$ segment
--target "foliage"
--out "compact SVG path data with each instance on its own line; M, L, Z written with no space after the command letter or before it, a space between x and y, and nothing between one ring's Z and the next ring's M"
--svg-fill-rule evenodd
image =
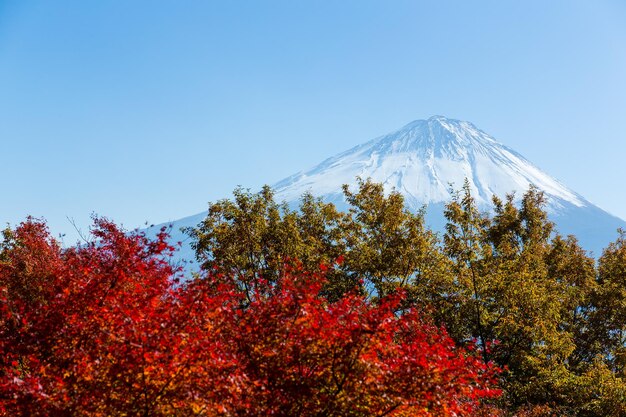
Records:
M348 212L341 212L332 204L316 199L309 194L303 195L298 212L274 201L272 189L265 187L258 195L239 189L235 190L233 200L222 200L209 206L207 218L196 228L189 231L194 239L193 247L206 270L214 270L232 276L248 296L250 286L261 278L271 283L279 276L286 262L297 258L308 271L315 271L322 265L331 265L339 257L343 261L327 272L328 282L323 291L329 299L334 300L351 291L369 292L377 297L383 297L401 287L405 289L410 300L432 302L445 284L441 280L445 275L446 261L436 248L437 236L425 227L423 213L414 214L404 208L403 197L395 191L386 197L382 185L358 179L358 190L354 193L344 186L344 193L350 206Z
M443 321L458 342L477 337L485 361L493 361L505 368L503 406L517 415L602 416L626 416L626 386L615 364L624 341L619 339L621 325L616 317L618 304L626 301L626 294L618 290L626 258L622 253L623 239L611 244L600 260L600 267L596 270L594 260L585 253L573 235L564 238L556 234L544 208L545 196L532 186L517 206L514 195L508 195L505 201L493 197L493 215L478 212L467 183L446 207L447 228L442 249L451 261L455 285L450 297L452 307Z
M481 402L500 394L494 386L495 368L472 354L472 347L460 348L438 327L414 309L398 310L405 294L396 291L374 303L358 292L349 292L331 301L320 294L326 283L322 272L305 273L295 260L268 281L250 267L247 273L254 277L242 289L231 275L213 271L183 284L176 283L176 272L166 263L171 249L163 232L153 242L136 233L126 234L109 221L96 219L93 243L63 250L50 236L44 224L30 219L14 230L6 230L0 251L0 415L57 416L273 415L284 416L438 416L495 414Z
M173 273L161 256L168 248L162 235L156 242L150 242L139 236L128 237L109 222L98 220L94 234L100 241L85 246L64 250L50 237L43 223L30 221L19 226L4 245L0 267L0 283L3 313L0 325L0 347L2 351L1 392L2 404L9 415L112 415L114 410L123 410L138 415L158 404L165 409L177 401L170 389L176 380L169 372L172 359L169 345L181 343L182 333L170 319L175 302L170 280Z
M266 187L260 195L236 189L234 201L224 200L211 205L207 219L191 232L196 239L195 248L206 269L226 274L245 289L248 275L241 270L255 271L271 285L293 259L303 259L307 269L313 271L319 263L331 263L339 257L344 261L329 270L326 283L320 293L332 302L355 290L367 295L373 304L400 289L406 294L400 309L418 308L427 311L437 325L444 327L459 347L475 344L485 363L495 362L504 369L502 405L510 415L626 416L625 382L626 346L626 238L624 233L606 249L598 264L583 250L573 236L560 236L546 214L544 195L533 187L519 199L512 195L493 199L493 210L487 214L478 209L467 182L446 207L447 226L442 238L424 225L424 210L414 214L406 210L402 196L396 192L385 193L382 185L358 179L357 190L343 189L347 207L343 213L334 206L305 195L298 210L291 210L274 202L272 191Z
M443 330L431 324L413 309L398 316L395 312L402 298L401 293L387 297L374 305L358 294L348 294L332 303L319 296L323 282L319 275L291 271L281 278L280 284L272 288L269 296L257 293L247 309L238 309L223 328L222 336L233 348L240 370L229 405L225 405L231 415L264 415L273 414L285 416L309 415L340 416L412 415L419 416L473 415L477 411L478 399L496 396L500 392L489 387L495 374L475 356L467 355L457 348Z
M358 179L358 191L352 193L346 185L343 189L349 208L340 232L348 244L345 253L345 267L348 271L366 279L368 284L374 288L376 296L383 297L401 287L409 293L409 300L413 303L430 302L441 293L441 288L448 284L445 280L446 261L437 249L437 235L424 226L424 210L415 214L405 209L402 195L395 191L386 196L382 185Z
M580 384L595 355L587 335L591 295L595 288L594 264L572 237L566 239L552 235L553 227L543 209L544 196L533 187L522 197L519 209L514 202L514 196L509 195L505 202L494 197L494 215L490 217L478 212L467 184L447 207L448 224L444 250L453 262L453 270L456 277L455 304L458 309L447 322L458 341L473 337L479 338L485 360L492 360L507 369L504 385L509 408L523 407L535 413L544 408L560 415L574 413L583 405L574 403L573 384ZM492 343L492 350L486 349Z

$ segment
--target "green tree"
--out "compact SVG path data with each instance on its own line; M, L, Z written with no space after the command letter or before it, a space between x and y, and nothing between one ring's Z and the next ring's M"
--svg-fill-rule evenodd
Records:
M248 293L252 283L257 284L259 279L274 283L284 270L285 265L296 260L307 270L314 271L324 265L332 267L327 271L328 283L323 291L329 299L336 299L347 292L357 289L368 292L375 297L382 297L401 287L407 289L409 302L414 303L418 300L431 303L444 292L447 261L437 246L437 235L425 227L423 211L415 214L405 209L403 198L397 191L385 196L382 185L359 179L357 192L344 187L344 194L349 207L347 212L339 212L333 204L325 203L309 194L303 196L297 211L275 202L272 190L266 186L258 195L237 188L234 193L234 200L223 200L209 206L208 216L198 227L189 231L194 239L193 247L204 268L217 270L235 277L243 291Z
M214 269L233 278L250 302L252 298L251 288L261 288L260 281L271 283L275 282L289 258L301 258L303 242L299 232L296 214L285 205L279 205L274 200L274 194L270 187L266 186L259 193L253 194L238 187L234 192L234 200L222 200L209 205L208 215L198 227L188 231L194 239L192 245L204 269Z
M474 199L471 194L467 179L462 190L454 193L452 200L446 207L444 213L447 219L446 232L444 236L444 253L451 260L454 279L454 288L448 295L451 308L445 312L445 322L450 332L458 342L466 342L473 339L478 340L485 361L489 361L488 344L494 340L489 330L490 314L491 309L489 305L495 298L489 293L492 289L488 262L491 256L491 249L487 243L487 234L489 223L489 219L479 211Z
M582 409L583 404L576 401L573 389L585 382L584 376L590 371L595 349L593 339L588 332L591 294L595 291L594 263L580 247L574 237L563 238L553 232L554 226L547 218L544 195L533 187L522 198L518 207L512 194L504 200L493 198L493 216L479 213L467 182L462 190L447 207L448 226L444 241L446 254L451 259L456 283L454 308L445 322L460 343L473 338L478 340L486 361L493 360L508 370L503 384L506 390L505 400L512 410L530 407L534 410L549 410L560 415L568 415ZM489 342L498 342L489 349Z
M405 208L403 195L394 190L386 196L382 184L374 183L370 180L365 181L357 179L357 192L352 192L347 185L343 187L344 194L349 205L348 215L344 223L347 245L345 259L347 268L353 273L366 279L373 286L375 297L383 297L399 288L405 289L409 294L409 302L436 302L438 297L446 288L448 265L439 248L437 235L424 225L424 209L414 214Z
M593 316L594 329L600 333L601 343L605 349L604 353L609 359L610 368L619 375L624 377L626 364L626 232L620 229L618 238L605 249L599 260L598 269L598 287L594 301L595 308Z

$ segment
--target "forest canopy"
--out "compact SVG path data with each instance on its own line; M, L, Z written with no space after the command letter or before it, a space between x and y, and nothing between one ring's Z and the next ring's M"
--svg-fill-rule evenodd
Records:
M445 208L447 223L444 233L436 233L425 224L425 211L414 213L405 207L402 195L397 192L385 193L381 184L359 179L355 190L344 185L344 195L349 208L343 211L310 195L304 195L295 211L276 201L269 186L257 194L236 188L233 198L210 204L206 220L190 231L197 257L204 267L225 274L245 294L261 280L270 286L280 277L284 267L294 262L310 271L317 271L320 265L331 265L325 273L327 279L321 293L330 301L356 290L374 303L399 290L405 294L401 307L418 309L447 331L458 347L475 343L484 363L496 363L503 371L500 382L504 393L498 404L511 415L626 416L626 384L624 380L626 327L626 236L620 231L616 240L607 247L597 262L581 248L575 236L561 236L545 211L545 196L534 187L518 199L513 195L493 199L491 213L479 211L468 184L457 191Z
M574 236L561 237L546 215L544 195L533 187L517 201L513 195L493 199L492 213L479 212L468 185L454 194L445 211L447 225L444 233L433 232L425 223L424 212L409 212L399 192L384 193L383 185L360 179L355 189L344 186L347 211L305 194L296 210L276 201L269 186L256 193L236 188L233 197L210 204L206 219L189 231L201 270L188 278L170 264L173 251L164 230L153 240L138 232L125 232L107 219L95 219L92 241L64 249L49 233L44 222L32 219L4 231L0 252L0 412L4 415L73 415L348 416L626 416L626 348L626 235L621 231L596 262L581 248Z

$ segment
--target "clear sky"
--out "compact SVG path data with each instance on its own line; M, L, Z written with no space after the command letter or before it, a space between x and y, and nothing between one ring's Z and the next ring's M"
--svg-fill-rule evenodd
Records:
M0 0L0 222L15 224L29 215L46 217L54 233L65 232L71 242L77 238L67 217L86 229L92 212L110 217L130 228L176 219L205 210L207 202L228 196L237 184L254 189L310 167L329 156L413 121L436 114L471 121L607 211L626 219L626 4L623 0L451 1L384 0L184 1L38 1Z

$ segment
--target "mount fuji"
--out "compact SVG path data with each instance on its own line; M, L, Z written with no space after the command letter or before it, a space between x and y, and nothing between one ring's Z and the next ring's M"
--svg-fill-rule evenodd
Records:
M315 167L284 179L273 186L277 201L284 201L295 207L300 197L307 191L342 208L346 207L341 189L343 184L354 185L357 177L382 183L387 191L394 189L403 194L408 209L417 210L426 205L426 220L432 229L442 231L445 223L443 207L451 198L450 189L460 189L466 179L480 209L490 211L491 197L495 195L502 197L513 192L518 199L533 185L545 193L547 201L546 211L562 235L574 234L583 246L597 257L608 243L616 238L618 227L626 228L626 222L604 211L544 172L515 151L505 146L469 122L451 119L441 116L434 116L426 120L416 120L395 131L367 142L327 159ZM176 234L181 227L196 226L207 213L201 213L173 222L172 231Z

